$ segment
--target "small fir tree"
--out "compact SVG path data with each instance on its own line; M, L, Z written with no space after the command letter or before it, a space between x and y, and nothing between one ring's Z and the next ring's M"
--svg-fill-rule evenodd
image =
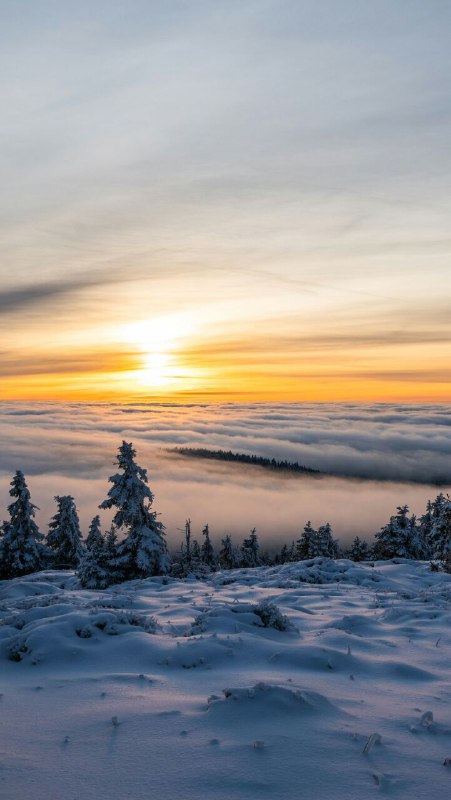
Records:
M72 495L56 496L57 512L52 518L49 524L49 529L47 537L47 544L51 551L54 565L58 568L75 568L79 565L84 553L77 510Z
M42 543L43 537L34 521L36 506L31 503L30 494L22 471L17 471L11 483L10 496L16 499L7 507L11 519L3 524L3 534L0 540L0 577L10 578L27 574L40 570L45 566L45 549Z
M338 542L333 537L331 524L327 523L318 529L318 548L319 550L318 555L330 558L337 558L338 552Z
M368 559L370 554L370 550L368 544L357 536L356 536L352 543L349 553L349 558L355 562L360 562Z
M103 537L101 532L100 523L100 518L97 514L91 521L87 537L86 538L85 545L87 550L90 550L100 542L104 543Z
M287 544L285 543L282 547L279 554L276 555L276 563L280 564L284 564L288 562L290 560L289 555L289 550Z
M106 544L104 539L100 530L100 521L98 516L95 516L91 523L88 536L86 540L86 550L83 556L77 573L83 588L94 589L105 589L111 582L111 575L108 564Z
M260 565L259 552L259 543L255 528L253 528L248 538L244 539L241 549L241 567L256 567Z
M171 569L171 573L174 577L183 578L190 574L192 570L192 559L191 536L191 520L187 519L185 523L184 534L184 540L181 542L179 550L172 562Z
M118 546L118 563L122 569L125 579L140 578L166 573L169 567L167 550L164 534L164 527L151 507L153 502L153 495L147 484L147 471L135 463L136 452L131 444L123 441L117 456L117 463L121 471L108 479L112 485L107 498L99 507L104 509L117 508L112 524L125 533L125 538Z
M296 547L296 555L298 560L305 560L313 557L314 542L317 537L317 531L312 526L309 520L304 527L301 537L297 540Z
M216 565L216 561L213 547L211 541L209 533L209 527L207 523L202 532L204 537L204 541L201 547L201 560L210 570L214 570Z
M409 507L406 505L397 508L397 514L392 516L387 524L375 535L376 541L374 547L374 557L383 560L387 560L395 557L412 558L410 540L412 533L412 522L408 515Z
M119 583L124 580L124 573L120 561L117 532L113 523L107 533L106 532L105 541L106 564L110 577L110 584Z
M451 557L451 501L449 497L440 505L440 509L434 520L433 527L431 533L431 541L433 549L433 557L440 560L447 565L447 570Z
M221 568L227 570L235 568L237 565L237 560L236 553L232 541L231 537L228 533L221 541L221 548L219 552L219 561Z

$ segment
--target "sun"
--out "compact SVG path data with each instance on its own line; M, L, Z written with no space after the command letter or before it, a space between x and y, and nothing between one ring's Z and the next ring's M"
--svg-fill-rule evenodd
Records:
M175 358L168 353L150 353L144 357L142 366L137 371L137 376L139 383L145 386L158 388L159 387L169 387L176 379L174 372L176 369Z
M191 386L195 380L195 371L186 367L183 362L183 347L193 331L194 326L191 319L185 315L169 315L163 317L159 317L137 321L126 326L123 332L123 340L137 349L139 365L134 374L136 381L144 387L158 389L172 389Z

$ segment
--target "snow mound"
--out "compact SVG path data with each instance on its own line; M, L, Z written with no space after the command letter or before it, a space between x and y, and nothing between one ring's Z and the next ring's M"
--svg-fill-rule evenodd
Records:
M70 660L77 655L81 655L88 642L92 645L102 643L105 637L155 634L158 628L156 620L153 616L141 614L129 609L105 608L106 603L100 608L92 605L90 599L60 591L53 594L46 594L32 591L32 597L19 597L14 608L10 607L9 612L4 617L0 626L0 653L3 658L17 662L28 661L34 666L41 662Z
M209 702L209 710L215 713L224 709L238 711L238 707L253 715L257 712L274 715L287 714L306 714L310 713L325 714L337 713L338 709L323 695L316 692L289 688L279 685L271 684L264 682L259 682L252 687L248 688L232 688L223 690L223 698L212 697Z
M246 629L251 631L253 627L272 629L283 632L288 631L295 631L296 629L287 616L283 615L278 607L273 603L266 600L262 600L257 604L238 602L219 605L201 612L196 618L185 635L190 636L206 633L236 633Z

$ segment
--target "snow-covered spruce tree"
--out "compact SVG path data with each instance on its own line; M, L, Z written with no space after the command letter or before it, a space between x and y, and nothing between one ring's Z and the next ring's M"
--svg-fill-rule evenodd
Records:
M319 527L318 532L318 545L319 551L318 555L330 558L337 558L338 554L338 542L333 537L331 523L327 523Z
M201 547L201 560L210 570L214 570L216 567L216 561L213 546L210 538L209 531L209 527L207 523L202 532L204 537L204 541Z
M100 518L97 516L92 520L86 542L86 550L81 560L79 568L77 573L81 584L84 588L93 589L104 589L112 582L108 564L106 544L100 529Z
M275 563L278 564L283 564L287 563L290 559L289 557L289 553L288 544L284 543L279 553L276 553L275 559Z
M355 562L360 562L369 559L370 555L370 549L368 543L356 536L353 541L349 553L349 558Z
M68 495L54 497L57 504L57 512L52 518L49 525L46 543L52 554L52 563L54 567L64 569L77 568L84 554L78 514L73 497Z
M104 509L117 508L112 522L118 530L125 532L125 538L118 544L118 564L123 571L124 579L143 578L168 572L169 565L163 525L157 518L157 514L151 510L153 495L147 484L147 471L136 464L134 460L136 453L131 443L123 441L118 453L117 461L120 471L109 478L111 485L107 499L98 507Z
M113 523L105 536L105 542L106 564L108 571L110 584L119 583L124 580L122 568L120 562L117 532Z
M210 567L203 561L202 552L202 547L195 538L192 543L191 558L189 573L199 578L205 578L211 571Z
M87 550L91 550L94 546L98 546L100 542L104 542L100 526L100 518L97 514L92 520L90 524L88 534L85 541L85 546Z
M309 520L304 527L301 537L297 540L296 547L296 556L298 560L304 560L313 557L314 545L316 539L318 535L317 531L312 526Z
M413 558L412 527L412 519L408 517L409 507L405 505L397 508L397 514L390 517L390 521L378 532L374 535L376 540L373 551L375 558L385 560L396 557ZM415 528L415 520L413 520L413 525Z
M432 503L428 504L430 520L428 528L429 556L435 559L444 559L451 548L450 504L450 498L440 493ZM420 528L424 523L424 516L420 520Z
M432 533L434 524L436 503L439 500L444 497L441 493L434 502L428 500L425 513L419 518L418 525L418 534L421 544L422 550L424 554L423 558L432 558L434 554L434 550L432 540Z
M259 550L259 545L255 527L253 528L248 538L244 539L243 543L240 549L241 551L240 566L245 567L256 567L260 565Z
M431 534L431 540L433 548L433 557L439 559L447 565L447 571L448 571L451 555L451 501L449 497L441 504L439 515L435 518Z
M34 520L36 506L31 503L30 494L22 471L17 471L11 483L10 495L16 500L7 507L11 519L3 524L3 534L0 539L0 578L10 578L27 574L37 571L45 567L45 549L42 543L44 537L40 532Z
M231 537L228 533L221 541L221 547L219 553L219 562L221 569L232 569L236 567L238 562L237 556L232 541Z

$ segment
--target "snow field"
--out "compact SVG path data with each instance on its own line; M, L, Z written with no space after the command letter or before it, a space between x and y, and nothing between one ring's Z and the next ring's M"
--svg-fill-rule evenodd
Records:
M410 561L365 564L318 559L281 566L216 573L204 581L155 578L127 582L103 591L81 590L73 573L48 571L0 584L1 617L0 640L2 738L0 746L0 796L6 800L149 800L251 799L369 798L381 794L395 798L445 798L451 790L451 767L443 763L451 757L451 691L449 675L451 648L451 575L431 572L427 563Z

